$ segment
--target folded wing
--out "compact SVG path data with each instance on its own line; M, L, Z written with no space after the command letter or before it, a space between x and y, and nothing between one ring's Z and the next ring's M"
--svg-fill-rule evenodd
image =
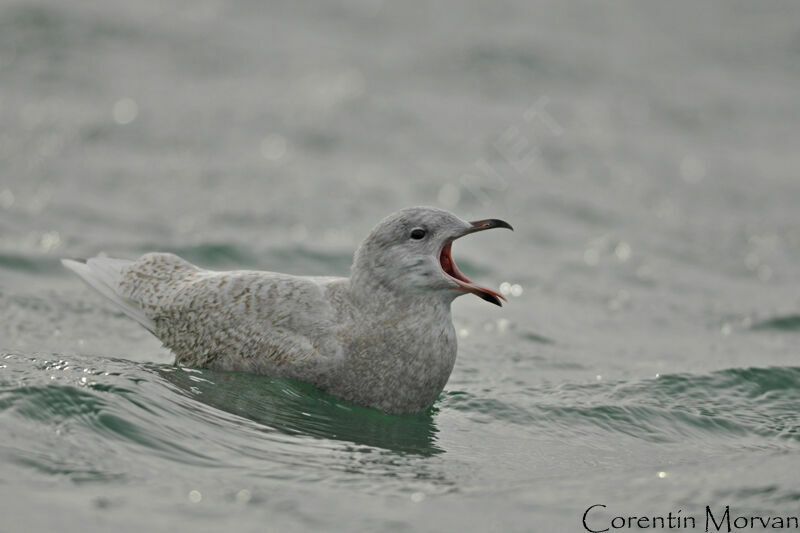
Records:
M176 356L176 364L253 372L288 377L313 374L315 369L324 372L325 366L341 356L341 349L336 340L334 312L326 295L325 283L312 278L257 271L216 272L201 269L173 254L151 253L133 261L99 258L91 259L85 264L65 260L64 264L79 275L91 286L156 335Z

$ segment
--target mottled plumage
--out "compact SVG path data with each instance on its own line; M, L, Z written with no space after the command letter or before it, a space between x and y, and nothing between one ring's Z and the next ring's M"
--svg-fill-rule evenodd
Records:
M493 227L511 227L498 219L468 223L445 211L431 208L407 208L386 218L377 225L356 252L350 278L296 276L262 271L217 272L202 269L170 253L149 253L134 261L105 258L90 258L85 264L64 259L64 264L154 334L176 355L175 365L250 372L307 381L343 399L394 413L420 411L433 403L446 384L456 359L456 339L449 306L456 296L470 292L499 305L498 294L466 280L452 261L449 244L462 235Z

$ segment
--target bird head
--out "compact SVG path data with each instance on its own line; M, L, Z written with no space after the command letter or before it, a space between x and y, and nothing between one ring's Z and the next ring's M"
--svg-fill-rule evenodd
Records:
M459 295L471 293L499 306L504 299L501 294L472 282L460 272L452 257L452 244L456 239L472 233L494 228L514 229L508 223L498 219L489 219L467 222L444 210L427 207L407 208L390 215L377 224L356 251L351 273L351 282L368 290L382 287L400 295L434 291L450 301Z

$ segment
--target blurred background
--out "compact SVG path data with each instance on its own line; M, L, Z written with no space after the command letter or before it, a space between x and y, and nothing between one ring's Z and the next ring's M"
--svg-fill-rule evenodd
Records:
M800 8L795 2L591 2L587 1L403 2L360 0L332 2L1 0L0 22L0 346L7 360L2 370L3 471L22 480L0 492L23 526L77 528L82 524L127 524L135 530L142 509L158 508L152 527L266 526L271 516L287 530L351 525L355 515L364 529L477 527L525 530L534 523L577 528L581 514L613 480L617 488L602 502L631 514L725 503L757 511L796 507L800 394L798 365L800 228L800 150ZM517 230L459 240L453 254L467 276L508 295L503 310L463 297L453 305L461 353L447 390L419 435L426 453L417 456L391 439L363 442L365 423L376 436L392 434L385 420L352 424L313 404L314 427L275 408L254 418L242 403L262 385L249 381L204 391L223 395L201 409L194 383L175 384L148 364L172 362L159 342L63 271L57 258L106 254L130 259L149 251L170 251L211 269L254 268L305 274L347 275L354 248L378 220L399 208L422 204L446 208L466 219L501 217ZM129 398L170 406L151 420ZM235 443L224 441L216 416L244 432ZM759 470L740 488L730 480L756 464ZM128 428L108 437L109 411ZM164 458L153 451L180 445L188 451ZM82 388L85 369L105 392ZM332 490L359 509L331 505ZM184 467L200 455L212 465ZM40 505L52 506L52 517L33 512Z

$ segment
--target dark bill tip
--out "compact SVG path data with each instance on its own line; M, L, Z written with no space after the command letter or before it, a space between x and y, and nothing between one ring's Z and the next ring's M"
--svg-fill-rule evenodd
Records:
M479 231L496 228L506 228L513 231L513 227L508 223L502 220L498 219L483 219L485 220L472 221L470 223L472 227L472 231Z
M480 291L474 293L482 299L486 301L496 305L502 307L501 300L495 295Z

